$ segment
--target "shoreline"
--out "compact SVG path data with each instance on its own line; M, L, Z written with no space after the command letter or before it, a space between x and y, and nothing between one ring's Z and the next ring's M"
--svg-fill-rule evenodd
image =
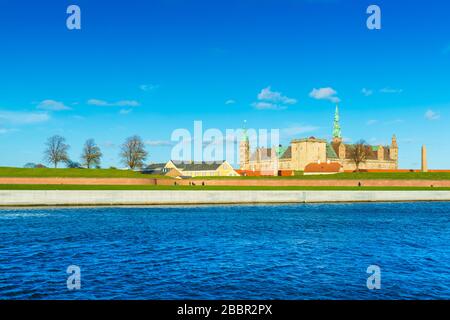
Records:
M75 206L170 206L185 205L202 205L283 204L308 203L347 203L370 202L445 202L450 201L450 191L317 191L290 191L286 190L274 191L259 190L245 191L232 191L228 190L214 191L209 190L183 191L159 191L151 190L147 191L133 190L6 190L0 190L0 207L42 207Z

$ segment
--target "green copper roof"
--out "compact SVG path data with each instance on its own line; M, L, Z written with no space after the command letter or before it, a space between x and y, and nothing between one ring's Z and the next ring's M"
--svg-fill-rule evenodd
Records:
M328 144L327 142L326 147L326 155L328 159L337 159L338 157L335 151L329 142Z
M336 107L334 119L333 136L333 138L342 138L341 129L339 121L340 120L339 116L339 112L337 104Z
M279 158L285 153L288 148L289 147L278 146L280 147L278 147L275 149L276 151L277 158Z

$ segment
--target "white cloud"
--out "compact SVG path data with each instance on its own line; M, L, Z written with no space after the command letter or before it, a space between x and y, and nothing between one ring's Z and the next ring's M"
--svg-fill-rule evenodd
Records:
M5 134L13 132L18 131L17 129L10 129L4 128L0 128L0 134Z
M373 125L378 123L378 120L372 119L367 121L367 125Z
M430 109L426 111L424 117L428 120L436 120L440 119L440 114Z
M346 143L352 143L353 141L353 139L349 137L343 137L343 142Z
M103 100L95 99L91 99L86 102L90 105L101 106L109 106L128 107L135 107L140 105L140 103L138 101L134 100L122 100L115 102L110 102Z
M235 100L231 99L228 100L224 102L226 103L224 104L229 105L234 104L237 102Z
M132 109L121 109L119 112L119 114L124 115L126 115L132 112Z
M220 137L213 137L209 140L207 140L203 141L203 145L204 147L211 146L219 146L234 145L238 144L240 138L233 134L228 134L228 135Z
M281 92L272 91L270 86L261 90L261 91L257 96L258 101L251 104L255 109L262 110L282 110L287 108L287 106L292 105L297 103L297 100L283 95Z
M149 84L143 84L139 86L139 89L143 91L147 92L155 90L159 88L159 85Z
M255 109L260 110L282 110L288 108L285 106L276 104L268 102L256 102L252 103L252 105Z
M290 136L295 136L300 135L306 133L315 131L319 129L319 127L308 125L295 125L290 127L282 129L281 131L283 135Z
M326 88L321 88L317 89L315 88L310 92L309 96L312 98L319 100L328 100L334 103L336 103L340 102L340 100L337 96L336 97L337 93L333 88L329 87L324 87Z
M50 118L49 114L45 112L26 112L4 111L0 111L0 123L5 122L15 124L29 124L45 122L49 120Z
M266 101L274 103L278 103L290 105L298 103L297 102L297 100L292 98L287 97L282 95L281 92L272 91L270 85L269 87L262 89L260 93L258 95L258 100L262 101Z
M48 99L49 100L44 100L40 102L37 106L38 109L52 111L56 111L71 110L71 108L67 106L62 102L57 101Z
M373 94L373 90L365 88L364 87L361 91L361 93L367 97L367 96L371 96Z
M172 146L173 144L173 142L164 140L148 140L144 142L146 143L144 144L151 146Z
M392 94L399 94L403 92L403 89L396 89L387 87L380 90L381 93Z
M116 144L110 141L106 141L101 145L105 148L116 148L117 146Z

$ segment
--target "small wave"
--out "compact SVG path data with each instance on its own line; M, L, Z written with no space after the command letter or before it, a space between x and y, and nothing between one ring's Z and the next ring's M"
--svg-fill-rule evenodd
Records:
M23 212L21 213L6 213L0 214L0 219L15 219L20 218L39 217L45 217L49 216L49 214L43 213L35 213L27 212Z

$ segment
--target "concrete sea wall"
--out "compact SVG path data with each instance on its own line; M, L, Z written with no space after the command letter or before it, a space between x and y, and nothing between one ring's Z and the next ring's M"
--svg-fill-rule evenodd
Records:
M385 186L396 187L450 187L450 180L386 180L382 179L364 180L352 180L324 179L319 180L311 179L312 180L304 179L227 179L205 180L198 179L192 180L188 179L184 180L156 179L156 185L174 185L175 182L179 185L188 185L192 183L199 185L203 183L208 186L290 186L324 186L347 187L354 187L359 185L369 187L381 187Z
M365 180L344 180L322 179L319 180L297 179L207 179L203 180L199 179L165 179L143 178L46 178L32 177L28 178L20 177L0 177L0 184L38 184L61 185L156 185L173 186L174 184L181 185L189 185L193 183L200 186L203 183L208 186L306 186L324 186L351 187L358 186L360 182L362 186L367 186L416 187L450 187L450 180L385 180L381 179Z
M106 190L92 191L78 191L56 190L47 191L39 190L28 191L22 190L0 190L0 206L55 206L100 205L176 205L213 204L247 204L294 203L316 203L339 202L389 202L412 201L450 201L450 191L133 191Z

